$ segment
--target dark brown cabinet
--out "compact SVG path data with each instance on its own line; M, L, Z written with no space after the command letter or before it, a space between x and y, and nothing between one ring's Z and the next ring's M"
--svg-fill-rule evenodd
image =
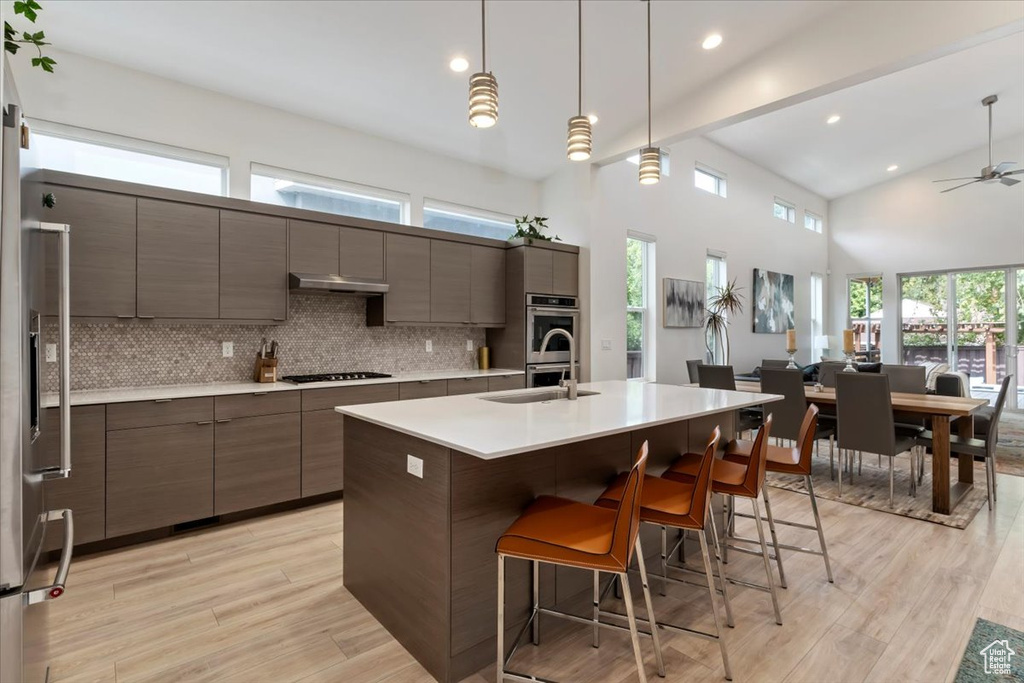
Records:
M46 510L72 509L76 545L102 540L105 536L105 460L106 456L105 405L73 407L71 412L72 432L72 469L70 478L46 481L44 485L44 504ZM44 462L49 465L59 463L60 411L52 408L46 410L42 447ZM63 540L63 524L49 525L43 549L50 550L60 548Z
M552 285L551 294L578 296L578 255L570 252L553 251L552 256L553 262Z
M297 220L289 220L289 271L299 273L340 274L339 261L339 228L336 226Z
M340 251L340 268L338 272L345 277L377 281L383 281L385 277L385 268L384 233L376 231L355 228L341 227L339 231Z
M463 395L486 392L489 390L488 382L488 378L484 377L474 377L472 378L463 378L447 380L447 396Z
M425 380L416 382L404 382L399 385L400 389L400 399L403 400L438 397L447 395L447 380Z
M198 319L219 317L219 211L213 208L158 200L139 198L137 202L138 220L137 266L138 316L144 318L177 318Z
M504 249L473 245L471 250L470 318L473 323L480 324L501 325L505 324L505 270L506 258Z
M281 414L218 420L216 424L214 505L216 514L224 514L299 498L301 473L301 416L298 412Z
M526 293L566 295L578 296L578 253L559 251L537 247L525 247L525 271L524 276Z
M384 318L386 322L430 322L431 304L431 242L428 238L394 234L387 234L386 239L386 274L389 290L384 299Z
M286 320L288 289L287 269L288 265L287 222L282 218L230 211L220 211L220 280L219 284L220 302L219 312L222 319L261 319L281 321Z
M471 258L472 250L470 245L431 239L430 246L430 321L442 323L471 323L470 289L471 285Z
M494 377L488 377L488 391L501 391L525 388L525 374Z
M106 537L113 537L205 518L214 515L214 427L211 421L107 431L106 496Z
M332 409L306 412L302 414L302 453L301 476L301 497L307 497L342 490L344 469L343 450L344 438L343 429L344 417Z
M42 220L71 225L70 256L70 315L87 317L134 317L136 313L136 198L129 196L76 188L43 186L43 192L52 192L57 200L53 208L44 210ZM47 252L47 313L56 314L57 272L58 258L55 247Z

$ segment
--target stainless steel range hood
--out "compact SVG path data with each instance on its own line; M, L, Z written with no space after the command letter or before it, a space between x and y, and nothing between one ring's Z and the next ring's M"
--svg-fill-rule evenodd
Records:
M349 278L331 274L295 273L289 273L289 289L313 292L347 294L361 296L379 296L388 292L390 286L385 283Z

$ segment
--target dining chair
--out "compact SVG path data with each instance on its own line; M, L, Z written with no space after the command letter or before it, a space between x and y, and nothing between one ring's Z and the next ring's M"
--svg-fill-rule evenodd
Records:
M986 432L984 438L963 438L957 435L950 435L950 452L960 457L981 457L985 459L988 506L991 510L997 497L995 458L995 451L998 440L998 422L1006 402L1008 391L1013 379L1013 375L1006 375L1003 380L990 420L986 426ZM923 448L931 448L933 444L933 432L925 431L917 437L918 444Z
M964 388L963 383L959 375L951 373L944 373L936 376L935 393L938 395L958 397L964 396Z
M835 379L837 374L843 372L846 366L845 362L827 361L819 364L818 383L825 387L835 388L836 384Z
M772 403L774 419L773 434L776 438L777 444L779 439L798 441L802 435L801 431L807 410L807 402L802 370L771 368L762 371L761 382L761 393L784 395L784 401ZM816 416L814 438L815 450L819 439L829 439L830 472L833 464L835 427L833 423L819 423Z
M889 457L889 508L894 507L894 464L897 454L910 451L917 443L915 436L897 432L893 414L889 377L880 373L839 373L836 377L836 399L838 423L839 463L839 491L841 497L844 453L865 451ZM914 460L912 456L911 461L911 487L915 488L914 469Z
M922 365L908 365L882 364L881 373L889 377L890 391L898 393L926 394L926 368ZM897 431L909 432L913 436L920 434L929 426L924 418L918 414L896 412L894 416ZM918 483L923 479L924 453L924 447L915 446L913 454L917 459Z
M773 368L788 368L789 361L785 359L780 360L776 359L762 359L761 364L759 367L762 372L766 369Z
M736 385L734 371L732 365L711 365L703 364L697 366L699 387L703 388L736 391ZM739 435L747 431L756 429L763 423L763 413L760 409L739 409L736 430Z
M700 359L686 360L689 380L690 383L699 383L699 378L698 367L704 365L704 361Z

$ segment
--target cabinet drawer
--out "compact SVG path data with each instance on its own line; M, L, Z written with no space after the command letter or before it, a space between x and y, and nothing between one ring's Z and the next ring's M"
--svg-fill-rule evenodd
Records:
M500 391L517 389L521 389L525 388L525 375L513 375L488 378L488 391Z
M302 465L301 496L305 497L342 490L344 469L343 453L344 417L333 410L318 410L302 414Z
M487 392L489 389L487 377L475 377L473 378L464 378L447 380L447 395L451 396Z
M106 534L108 538L213 516L214 424L197 425L193 423L107 432L106 501Z
M214 400L211 396L200 398L172 399L109 404L107 408L107 418L106 427L108 431L135 428L209 421L214 420Z
M235 419L216 423L214 512L218 515L300 498L301 454L301 414L294 413Z
M302 410L306 411L330 409L342 405L353 405L398 400L400 392L398 384L393 383L319 389L302 390Z
M431 380L433 381L405 382L400 384L400 399L404 400L424 398L446 396L448 391L447 380Z
M301 397L299 391L281 391L277 392L254 392L250 394L219 396L215 398L215 416L217 420L235 418L297 412L301 411Z

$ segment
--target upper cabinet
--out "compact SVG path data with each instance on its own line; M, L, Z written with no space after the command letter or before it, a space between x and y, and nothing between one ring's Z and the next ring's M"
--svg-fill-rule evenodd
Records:
M553 263L552 284L552 294L577 296L579 291L578 254L569 252L553 251L552 256Z
M383 232L355 228L339 227L340 253L340 269L336 272L345 277L364 280L384 281L385 276L385 236Z
M287 277L288 245L286 220L282 218L230 211L220 211L220 319L236 319L285 321L287 312L288 282Z
M42 220L71 225L70 256L70 314L74 316L130 318L136 316L136 198L129 196L76 188L43 186L43 192L55 194L55 207L44 211ZM54 251L47 254L48 302L48 312L56 313L57 257Z
M383 299L384 313L383 322L431 322L431 240L427 238L395 234L387 234L385 241L386 274L389 290ZM379 298L370 301L376 302Z
M471 280L470 291L471 311L470 318L473 323L489 325L505 325L506 316L505 312L506 262L505 249L473 245L471 249Z
M437 240L430 240L430 322L469 324L471 320L471 245Z
M527 246L525 250L525 288L528 293L578 296L578 254L570 252Z
M298 273L339 274L339 230L337 226L296 220L289 220L289 271Z
M219 317L219 211L214 208L167 201L139 198L137 202L138 224L137 266L138 318L214 319Z

